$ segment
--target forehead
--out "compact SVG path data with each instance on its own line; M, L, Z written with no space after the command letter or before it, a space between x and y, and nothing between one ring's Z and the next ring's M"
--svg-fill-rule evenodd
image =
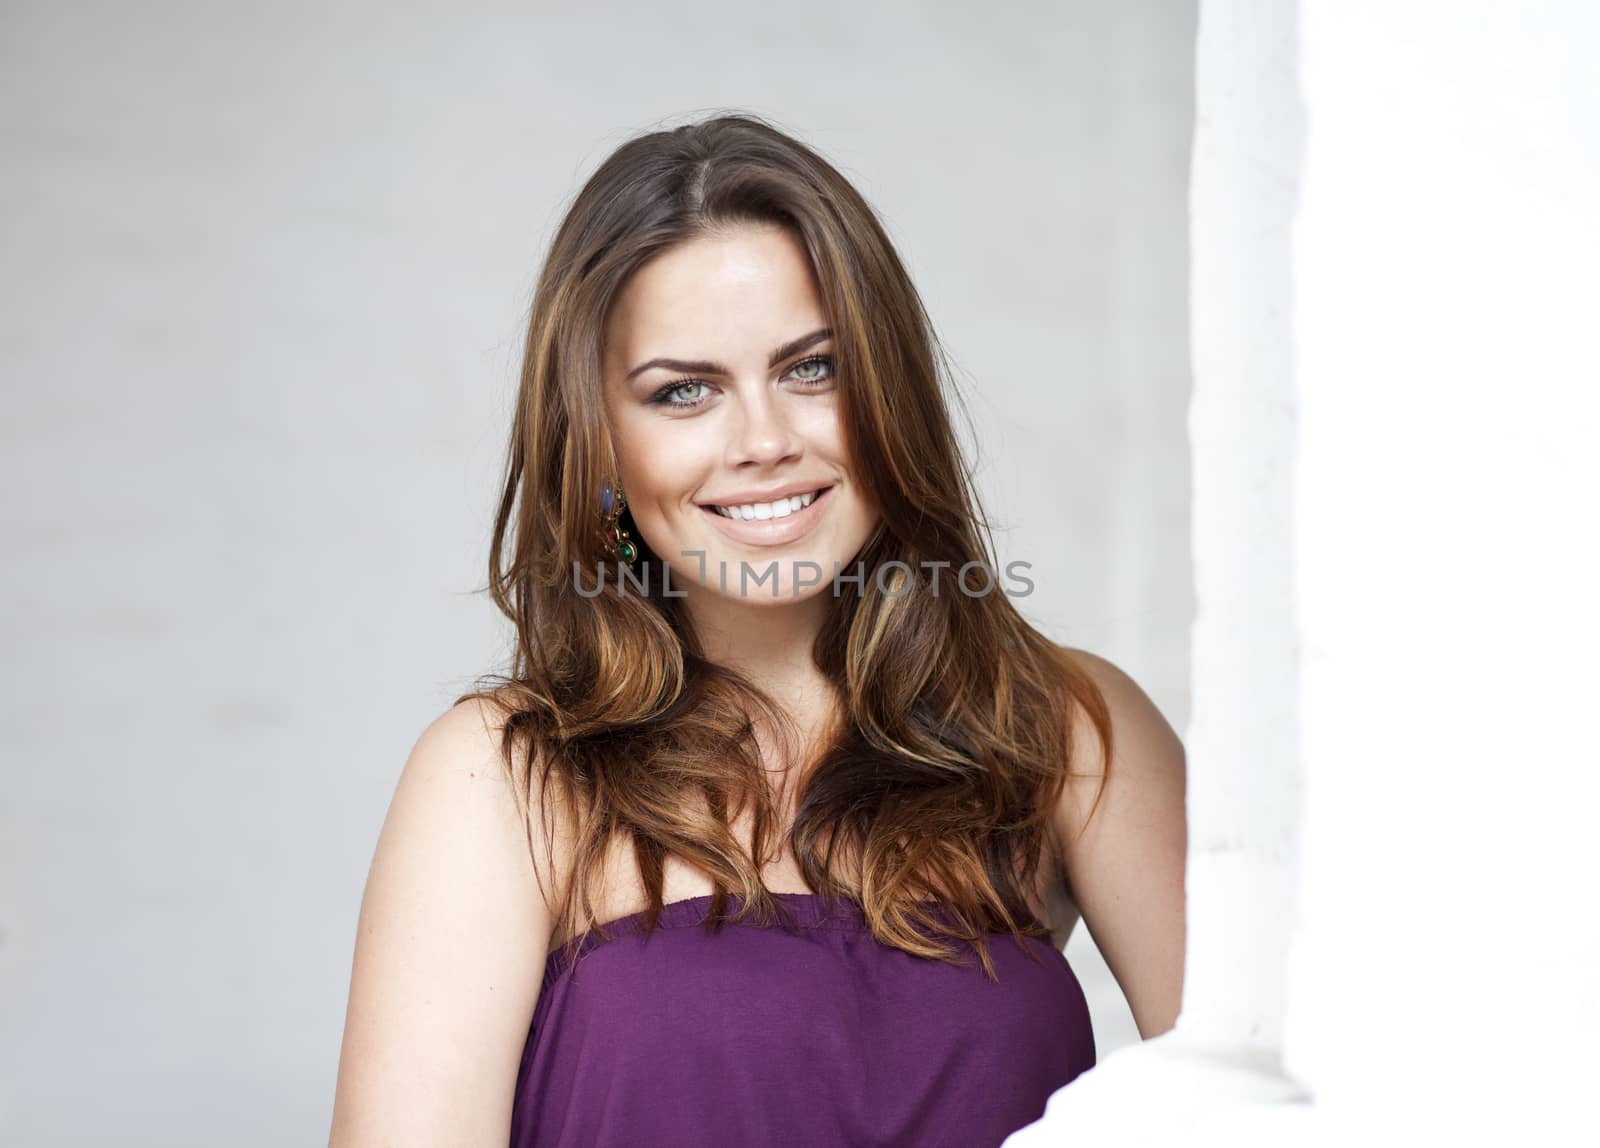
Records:
M700 357L716 354L736 358L741 354L765 356L771 347L827 323L823 305L804 245L790 230L775 226L746 225L726 233L698 236L657 255L635 272L618 295L606 324L606 356L630 363L655 356Z

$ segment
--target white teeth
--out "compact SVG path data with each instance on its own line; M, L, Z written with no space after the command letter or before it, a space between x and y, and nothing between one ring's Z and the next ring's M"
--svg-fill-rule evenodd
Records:
M715 510L724 516L740 520L766 520L785 517L811 504L817 492L802 494L768 503L728 506L715 506Z

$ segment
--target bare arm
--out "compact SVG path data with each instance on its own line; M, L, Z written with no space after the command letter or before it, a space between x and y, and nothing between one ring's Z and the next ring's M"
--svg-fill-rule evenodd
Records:
M1080 752L1073 771L1093 772L1096 776L1069 779L1055 818L1055 829L1063 847L1070 891L1092 936L1127 999L1143 1040L1172 1029L1181 1007L1186 932L1185 867L1187 850L1185 749L1175 732L1143 690L1113 663L1083 650L1067 651L1103 690L1112 718L1113 757L1098 806L1089 817L1102 774L1103 751L1090 723L1081 714L1074 732Z
M379 838L361 905L329 1148L503 1148L508 1143L515 1080L541 982L553 920L535 878L527 834L499 759L498 729L486 704L470 700L441 715L421 734L402 771ZM544 845L536 815L533 853L544 863Z

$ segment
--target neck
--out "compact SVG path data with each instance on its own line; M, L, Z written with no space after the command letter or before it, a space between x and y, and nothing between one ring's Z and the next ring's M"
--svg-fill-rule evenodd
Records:
M815 665L812 654L814 642L826 618L830 599L821 594L790 604L754 604L713 592L691 593L683 602L707 660L741 673L776 702L793 723L801 744L781 748L773 742L773 731L758 728L758 740L769 763L787 773L789 765L806 757L826 733L837 703L834 685Z
M688 594L683 603L707 659L742 673L780 702L788 701L797 690L806 694L827 683L812 661L812 647L827 615L829 600L825 595L817 595L791 604L749 603L738 598L705 591Z

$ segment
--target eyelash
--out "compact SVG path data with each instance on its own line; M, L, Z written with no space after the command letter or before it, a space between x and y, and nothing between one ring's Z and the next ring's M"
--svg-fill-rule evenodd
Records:
M697 384L703 387L710 386L702 380L691 378L684 378L664 385L648 400L653 404L660 405L675 410L689 410L697 408L706 401L704 396L691 402L674 402L667 397L679 389L692 384ZM834 359L832 355L818 355L803 360L793 365L790 370L816 363L826 364L829 372L823 376L796 380L804 384L819 384L834 381Z

